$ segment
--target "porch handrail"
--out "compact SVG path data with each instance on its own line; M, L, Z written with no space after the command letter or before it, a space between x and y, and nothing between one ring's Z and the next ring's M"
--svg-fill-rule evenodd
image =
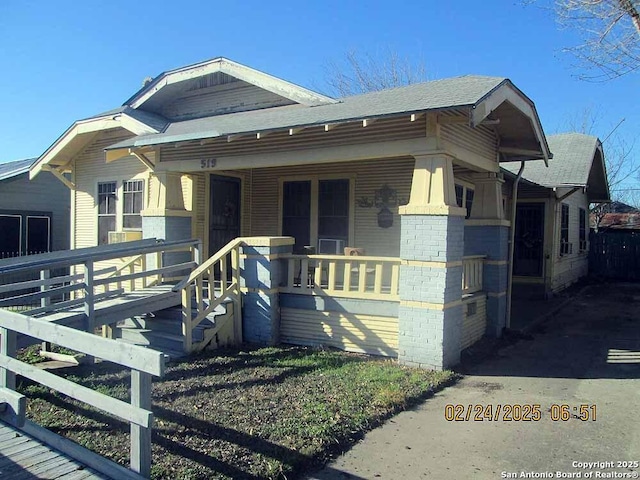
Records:
M16 374L23 376L75 399L98 408L129 423L131 443L130 471L123 468L117 478L134 478L133 472L146 477L150 476L151 462L151 434L153 423L153 414L151 410L151 376L163 377L165 370L165 359L163 353L142 347L95 336L78 330L5 310L0 310L0 418L20 428L28 428L29 433L45 441L57 438L54 434L30 422L25 425L26 398L16 392ZM130 403L109 396L16 359L16 337L18 333L78 351L131 369L131 399ZM88 465L105 473L119 467L104 461ZM73 456L76 451L71 447L66 453ZM56 442L59 448L64 443Z
M401 259L396 257L364 256L284 254L280 256L286 261L288 267L286 284L279 290L286 293L295 293L311 295L329 295L356 298L399 301L399 274Z
M483 272L484 262L486 258L486 255L473 255L471 256L464 256L462 262L463 269L462 280L462 293L463 295L475 293L483 290Z
M240 247L245 243L240 236L230 241L217 252L201 264L185 279L174 286L173 291L182 291L182 317L183 343L184 351L188 353L194 351L192 333L219 305L230 299L234 303L233 314L234 336L236 341L242 341L242 320L240 286ZM220 277L220 289L217 293L214 276L217 266ZM228 282L228 271L227 258L230 254L231 258L231 280ZM195 311L194 313L193 300L195 292Z

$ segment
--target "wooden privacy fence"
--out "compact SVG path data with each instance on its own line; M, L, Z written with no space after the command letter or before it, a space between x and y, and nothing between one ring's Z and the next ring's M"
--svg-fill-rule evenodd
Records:
M620 280L635 281L640 280L640 231L608 230L590 234L589 257L589 274Z
M39 319L0 309L0 412L0 418L24 430L29 434L112 478L130 478L149 477L151 465L151 435L154 415L151 411L151 376L164 376L165 362L164 353L104 338ZM49 388L99 409L130 424L130 471L96 455L91 455L83 448L25 419L26 398L16 392L16 375L21 375ZM131 369L131 399L128 403L83 386L16 359L16 337L17 333L26 335L109 361Z

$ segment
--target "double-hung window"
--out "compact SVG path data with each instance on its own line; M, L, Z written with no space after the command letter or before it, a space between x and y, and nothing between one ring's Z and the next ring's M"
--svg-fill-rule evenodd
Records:
M586 252L588 247L587 244L587 211L583 208L579 208L579 223L580 221L579 228L579 248L580 252Z
M349 238L350 196L350 179L315 179L305 180L283 181L282 186L282 235L295 237L294 252L303 254L305 246L311 246L319 253L342 253L341 249L348 244Z
M565 204L561 204L561 216L560 239L560 254L561 256L572 253L572 246L569 240L569 206Z
M109 243L109 232L113 232L125 230L142 230L142 224L141 211L144 207L144 180L132 180L99 182L97 188L98 224L98 245Z
M116 193L117 183L114 181L98 183L98 244L108 244L108 235L110 231L116 231L116 221L117 217L116 210L116 205L117 197Z
M474 197L474 189L466 185L456 183L455 186L456 202L459 207L464 207L467 212L465 218L469 219Z

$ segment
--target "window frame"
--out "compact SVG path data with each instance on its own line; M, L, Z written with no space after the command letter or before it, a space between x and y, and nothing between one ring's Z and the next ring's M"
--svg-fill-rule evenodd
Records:
M319 182L325 180L345 180L349 182L348 191L348 236L345 246L352 246L355 238L355 198L356 174L320 174L318 175L305 175L283 176L278 178L279 185L278 202L278 234L282 236L283 224L283 216L284 182L307 181L311 182L310 235L310 242L317 250L319 238L318 232L319 204Z
M141 213L145 207L144 196L145 188L145 183L144 179L134 179L122 180L122 231L142 231L142 217ZM139 193L141 197L141 202L140 209L137 213L133 212L134 213L127 212L127 194L134 195L133 205L135 211L135 194ZM125 227L125 220L127 216L132 217L140 217L140 227ZM141 185L140 190L127 191L126 188L127 184L131 184L135 182Z
M568 255L572 253L572 245L570 241L570 205L563 203L561 204L560 221L560 243L559 256L563 256Z
M588 251L588 237L587 233L588 217L587 211L585 208L579 207L579 252L583 253Z
M140 212L144 211L147 205L147 201L149 184L147 177L134 176L129 178L118 178L111 177L97 178L95 182L94 211L95 209L95 231L96 245L100 245L99 221L99 217L115 216L115 230L108 230L113 232L136 231L141 232L143 228L124 228L125 206L124 186L127 182L142 181L142 202ZM100 214L100 184L115 183L115 214ZM108 244L108 231L107 234L107 242L101 244Z
M475 197L475 185L466 181L458 179L454 179L454 190L456 197L456 202L457 206L461 208L465 208L466 212L465 219L469 219L470 217L473 201ZM458 187L462 188L462 193L461 202L458 201ZM469 192L472 192L471 197L470 204L469 201Z

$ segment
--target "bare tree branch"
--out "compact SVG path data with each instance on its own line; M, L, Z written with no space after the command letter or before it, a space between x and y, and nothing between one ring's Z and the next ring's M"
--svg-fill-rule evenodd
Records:
M396 52L390 50L375 56L371 54L361 54L355 50L351 50L346 53L344 60L338 62L334 61L327 63L325 67L326 75L326 84L329 90L328 94L341 97L349 96L427 81L426 69L423 63L413 64L408 58L402 57Z
M580 43L561 49L575 57L580 72L577 76L583 80L596 81L607 81L640 70L640 0L555 0L555 12L557 21L562 27L576 31L581 37ZM524 4L541 3L535 0L523 0Z

